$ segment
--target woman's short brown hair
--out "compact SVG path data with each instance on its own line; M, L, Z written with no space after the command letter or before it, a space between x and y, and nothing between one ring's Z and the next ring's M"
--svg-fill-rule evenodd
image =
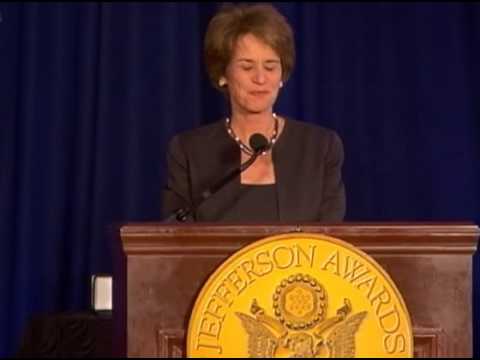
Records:
M285 17L276 10L271 4L256 4L254 5L226 5L210 20L205 37L204 55L208 74L214 87L222 91L217 81L225 74L226 68L230 61L235 43L240 36L250 33L266 43L279 55L282 67L282 80L286 81L292 72L295 61L295 49L293 32Z

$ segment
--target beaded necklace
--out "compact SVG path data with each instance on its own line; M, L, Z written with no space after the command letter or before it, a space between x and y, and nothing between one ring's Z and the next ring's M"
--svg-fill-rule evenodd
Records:
M232 138L236 141L240 148L244 153L250 156L254 155L254 151L247 145L236 135L231 126L231 120L227 116L226 121L226 125L227 131ZM272 136L269 141L269 145L268 149L271 149L274 145L277 139L278 133L278 127L279 123L277 115L274 112L272 115L275 121L274 130ZM266 155L268 150L262 152L261 155Z

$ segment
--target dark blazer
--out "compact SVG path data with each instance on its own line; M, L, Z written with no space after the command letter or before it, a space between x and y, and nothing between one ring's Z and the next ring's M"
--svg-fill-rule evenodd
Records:
M278 204L279 220L284 221L306 222L311 221L338 222L343 220L345 213L345 191L341 173L344 155L342 141L334 131L318 126L289 119L286 119L284 128L272 150L275 174ZM163 215L166 217L179 208L191 204L192 199L198 199L201 193L217 182L240 164L240 150L236 142L227 133L224 120L176 135L170 142L167 155L168 177L163 193ZM211 197L198 208L194 217L196 221L221 221L223 213L229 209L240 189L239 177Z

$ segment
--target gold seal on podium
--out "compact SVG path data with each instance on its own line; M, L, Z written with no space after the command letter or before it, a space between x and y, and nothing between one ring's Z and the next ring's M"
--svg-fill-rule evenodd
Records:
M192 357L413 357L413 335L409 314L400 293L389 276L376 261L360 250L341 240L326 236L301 233L275 236L258 241L242 249L230 257L216 270L203 287L197 299L191 315L187 337L187 356Z

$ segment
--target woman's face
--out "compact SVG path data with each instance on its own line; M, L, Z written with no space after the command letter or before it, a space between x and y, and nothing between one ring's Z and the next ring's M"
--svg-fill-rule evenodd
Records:
M276 52L268 45L251 34L246 34L238 38L233 50L232 59L227 67L225 75L233 113L248 114L257 114L265 112L271 112L279 91L281 85L282 71L280 59Z

